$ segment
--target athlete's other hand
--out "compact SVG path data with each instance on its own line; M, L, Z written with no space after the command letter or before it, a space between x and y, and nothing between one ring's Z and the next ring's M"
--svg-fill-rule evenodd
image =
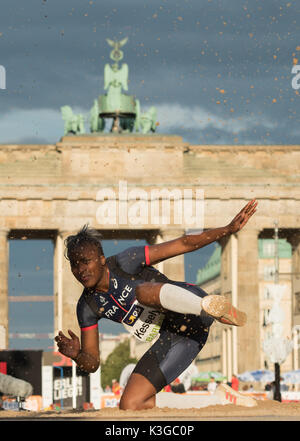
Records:
M234 218L230 223L228 226L230 231L230 233L235 233L242 229L244 226L248 221L252 215L256 212L256 208L258 204L258 202L254 199L247 203L246 205Z
M55 338L60 353L72 359L75 359L78 355L80 351L80 341L78 337L70 330L68 330L68 332L71 338L66 337L61 330Z

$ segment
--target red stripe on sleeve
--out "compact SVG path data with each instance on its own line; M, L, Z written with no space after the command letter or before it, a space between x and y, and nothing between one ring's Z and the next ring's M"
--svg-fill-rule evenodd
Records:
M149 247L147 244L145 247L145 257L146 265L150 265L149 251Z
M86 327L81 328L81 331L85 331L96 328L97 326L98 328L98 324L94 324L96 325L93 325Z

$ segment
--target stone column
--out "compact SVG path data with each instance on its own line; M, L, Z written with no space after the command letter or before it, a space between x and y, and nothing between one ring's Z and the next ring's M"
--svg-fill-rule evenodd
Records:
M180 255L173 258L168 259L163 261L163 272L169 279L179 281L185 281L184 255ZM160 236L162 238L158 240L161 242L165 242L173 240L183 236L185 234L185 230L181 229L167 229L163 230L160 230ZM157 269L161 270L160 268Z
M287 241L288 240L292 247L292 268L291 272L292 272L291 278L292 282L292 296L293 302L292 300L293 308L293 325L300 325L300 230L292 235L287 237Z
M234 306L237 306L238 301L237 296L238 264L237 235L231 235L220 240L220 244L222 248L221 259L221 275L220 279L221 289L221 294L229 299ZM226 332L226 339L222 338L222 366L227 366L226 369L228 375L237 374L238 368L238 357L239 355L237 339L237 327L223 326L222 333Z
M221 364L222 368L221 372L222 372L224 376L228 377L228 381L230 380L228 376L227 367L227 331L226 327L223 327L221 331L222 349Z
M219 242L221 247L221 273L220 275L221 295L226 296L231 302L231 288L232 290L231 281L231 247L230 236L222 238Z
M237 342L239 355L238 362L238 374L248 370L252 370L259 369L261 361L260 356L261 345L260 324L259 284L258 281L258 238L259 230L245 228L239 232L237 236L238 240L237 247L237 307L247 313L247 321L246 325L237 329Z
M294 340L293 363L293 369L299 369L299 362L300 356L299 352L300 336L299 327L300 329L300 230L291 234L286 237L292 247L292 263L291 267L292 297L292 326L294 330L293 336Z
M0 287L0 350L4 349L8 349L9 343L9 337L8 314L8 281L9 259L8 236L8 229L2 228L0 230L0 278L1 282Z
M66 335L69 328L76 334L80 336L80 331L77 320L76 311L77 302L83 290L82 286L74 277L71 271L69 262L64 255L65 251L64 240L70 235L75 233L68 231L59 231L56 239L54 255L54 276L55 278L54 283L55 291L54 312L55 322L54 324L55 334L61 329Z

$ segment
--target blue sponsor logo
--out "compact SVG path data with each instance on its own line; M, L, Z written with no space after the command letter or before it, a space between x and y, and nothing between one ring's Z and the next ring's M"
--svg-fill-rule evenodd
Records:
M130 326L133 326L136 321L140 316L142 313L144 309L144 308L138 305L134 305L133 307L126 316L123 320L123 323Z

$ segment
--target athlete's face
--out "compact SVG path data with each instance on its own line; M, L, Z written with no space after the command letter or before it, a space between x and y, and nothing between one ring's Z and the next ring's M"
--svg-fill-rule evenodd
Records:
M87 243L79 246L73 250L70 255L70 260L71 270L76 279L86 288L95 288L102 283L105 272L105 257L99 255L98 249L95 245Z

